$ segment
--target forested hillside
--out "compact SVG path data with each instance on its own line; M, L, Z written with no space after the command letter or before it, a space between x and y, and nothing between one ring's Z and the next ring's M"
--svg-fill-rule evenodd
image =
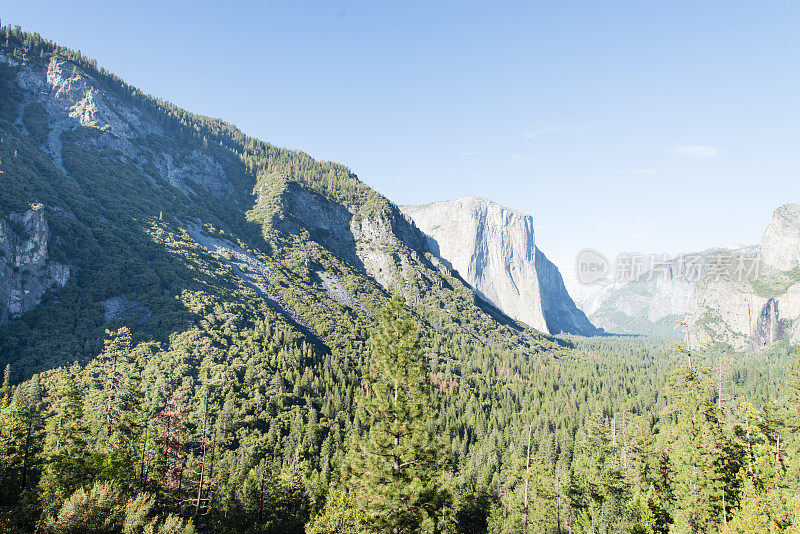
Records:
M2 245L0 360L5 370L0 402L0 528L1 532L668 532L737 532L797 528L798 380L788 343L754 355L721 354L709 349L686 355L668 346L634 339L553 338L516 322L476 299L469 287L428 250L424 236L387 200L342 166L251 138L219 120L196 116L139 92L79 54L8 26L0 32L0 234Z

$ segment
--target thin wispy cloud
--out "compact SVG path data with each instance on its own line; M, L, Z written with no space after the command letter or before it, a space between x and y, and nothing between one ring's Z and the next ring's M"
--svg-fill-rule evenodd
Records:
M463 157L468 157L473 156L478 154L478 152L472 151L467 151L469 152L464 152L460 153L460 156Z
M508 157L511 159L517 161L523 161L529 159L527 157L520 154L512 154Z
M632 169L627 171L629 174L640 175L654 175L659 173L659 171L655 169Z
M566 131L566 128L560 127L553 127L549 128L544 128L532 131L524 135L524 139L532 139L540 136L557 133L564 132Z
M697 159L711 159L715 158L719 155L719 151L713 147L697 145L679 145L669 148L668 151L672 154L688 158Z

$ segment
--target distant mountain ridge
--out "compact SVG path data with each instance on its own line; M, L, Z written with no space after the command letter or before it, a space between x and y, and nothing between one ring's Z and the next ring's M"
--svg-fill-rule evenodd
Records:
M759 277L752 279L716 279L708 277L697 284L686 317L692 335L697 342L713 341L726 343L738 350L755 350L767 348L779 341L786 340L793 344L800 343L800 250L800 204L786 204L776 209L757 249L760 256Z
M574 277L570 278L567 286L578 307L583 310L593 323L609 332L627 335L638 335L674 339L684 336L683 330L677 323L683 320L693 297L695 285L691 276L686 276L684 264L690 262L706 263L715 253L734 249L720 248L668 258L664 265L660 265L657 273L647 268L634 278L617 276L613 271L616 266L612 265L609 277L590 284L582 284ZM650 258L643 254L640 258ZM735 250L748 250L744 247Z
M800 205L787 204L776 209L759 245L755 246L733 245L680 256L673 258L668 272L656 275L648 270L636 279L619 281L608 279L589 285L581 285L575 281L570 281L570 290L579 306L595 324L610 332L661 337L684 338L686 331L677 323L684 320L688 325L691 341L695 343L718 342L729 345L737 350L754 350L766 348L781 340L800 343ZM680 264L688 258L701 263L708 269L726 264L734 270L739 257L753 259L755 270L746 276L717 276L706 270L704 276L692 279L680 274Z
M504 207L486 199L475 197L466 197L457 200L438 202L420 206L404 206L400 208L427 236L431 251L448 263L471 285L478 294L507 314L541 331L587 335L597 334L597 330L575 305L566 290L560 272L536 246L533 217Z

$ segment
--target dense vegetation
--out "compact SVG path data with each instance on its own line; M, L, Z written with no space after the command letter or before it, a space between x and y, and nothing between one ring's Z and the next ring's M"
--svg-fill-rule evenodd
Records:
M396 223L394 206L342 166L252 139L219 120L199 117L142 94L79 54L14 27L0 30L0 50L19 65L0 64L0 218L42 203L53 238L48 245L49 258L70 265L74 274L64 288L46 294L40 306L0 329L0 359L5 370L0 403L0 530L56 532L419 532L752 532L797 529L798 379L785 343L756 355L735 355L722 349L689 355L661 344L632 339L552 339L486 310L454 274L439 273L420 258L414 275L399 281L408 309L362 271L326 247L324 239L308 231L282 232L273 222L284 215L280 201L290 187L301 187L347 206L354 216ZM144 110L165 132L136 139L144 153L204 154L222 166L232 191L224 197L188 193L172 184L151 161L133 161L114 149L93 144L111 135L101 127L86 125L62 132L60 165L44 145L51 131L45 111L35 102L28 102L13 79L26 64L45 64L57 55L88 73L122 104ZM311 335L246 283L227 259L209 251L189 235L190 224L209 237L231 243L266 265L275 291L317 332ZM381 322L327 297L316 276L319 270L334 275ZM106 302L125 297L137 313L107 317Z
M7 531L25 531L37 524L46 531L110 531L143 532L146 524L166 533L195 528L210 531L303 532L344 532L399 531L518 532L527 525L527 532L776 532L796 528L800 395L800 358L790 358L787 345L761 355L688 354L634 340L611 339L582 341L575 353L563 361L522 359L477 372L466 384L454 375L443 385L422 357L411 317L397 298L388 307L371 343L372 362L364 387L347 400L338 392L319 409L299 410L297 390L335 382L328 361L319 377L309 370L294 379L293 393L280 372L250 365L231 370L207 361L201 367L214 378L199 393L200 411L190 412L191 400L170 391L169 382L194 380L176 360L172 377L158 369L158 348L149 343L132 347L127 329L110 332L102 353L84 368L74 366L45 373L17 386L4 382L0 427L2 524ZM242 372L252 401L241 407L227 384ZM290 357L283 343L263 344L265 354L302 359L302 350ZM762 400L765 394L780 394L781 403ZM105 517L116 524L101 528L96 522ZM392 466L414 467L411 472L395 472ZM263 393L256 381L271 385Z

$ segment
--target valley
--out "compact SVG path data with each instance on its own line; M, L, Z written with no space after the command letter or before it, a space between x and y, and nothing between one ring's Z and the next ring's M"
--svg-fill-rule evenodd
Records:
M798 414L800 410L800 208L793 203L778 208L759 245L732 251L759 255L762 270L751 279L681 277L678 257L659 276L575 286L539 248L533 216L477 196L402 207L367 185L346 166L248 136L228 122L191 113L131 86L84 55L15 26L0 27L0 366L0 532L240 532L281 533L462 532L767 532L798 532ZM694 254L709 264L732 250L721 248Z

